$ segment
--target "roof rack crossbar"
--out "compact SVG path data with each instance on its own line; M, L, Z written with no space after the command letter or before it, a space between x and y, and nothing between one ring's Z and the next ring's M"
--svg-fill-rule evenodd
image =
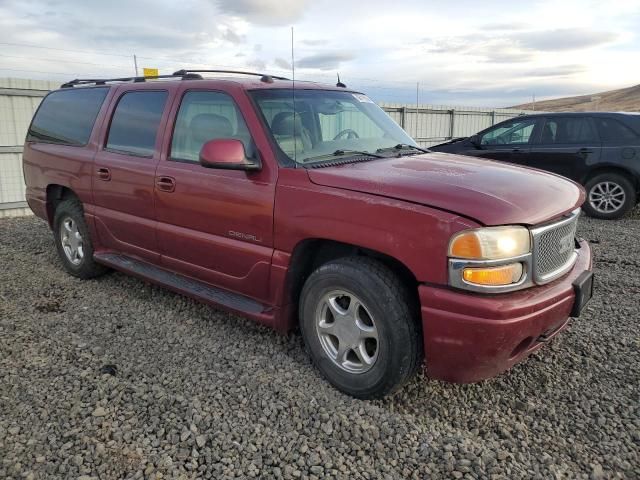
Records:
M191 79L202 79L201 76L194 73L185 72L184 74L178 74L150 76L139 76L104 79L75 79L61 85L61 88L71 88L75 86L90 85L105 85L112 82L131 82L135 83L144 82L148 80L180 77L184 80Z
M185 75L191 73L218 73L235 74L242 75L259 76L263 82L270 83L275 79L280 80L289 80L288 78L279 76L262 73L246 71L229 70L209 69L181 69L173 73L178 76Z

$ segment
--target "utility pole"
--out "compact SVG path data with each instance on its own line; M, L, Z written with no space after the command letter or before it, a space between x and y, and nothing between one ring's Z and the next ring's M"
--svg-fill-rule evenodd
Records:
M535 94L532 94L532 110L535 111Z
M133 56L135 72L135 75L137 78L138 74L138 69L137 58L135 54Z

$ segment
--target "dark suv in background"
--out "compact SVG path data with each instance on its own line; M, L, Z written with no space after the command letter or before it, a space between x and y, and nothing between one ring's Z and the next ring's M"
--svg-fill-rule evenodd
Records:
M590 216L606 219L620 218L638 203L640 188L640 114L599 112L595 113L551 113L521 116L497 124L470 137L457 139L429 148L434 151L453 153L499 160L542 169L562 175L584 185L588 195L583 208Z

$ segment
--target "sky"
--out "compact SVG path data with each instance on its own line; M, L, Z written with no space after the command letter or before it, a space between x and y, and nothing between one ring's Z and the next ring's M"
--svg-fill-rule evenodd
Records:
M344 84L367 93L377 102L436 104L502 107L536 100L608 90L640 84L640 0L531 0L518 2L502 0L367 0L148 0L128 1L0 0L0 77L37 78L63 81L78 77L114 77L134 75L134 53L140 67L155 67L165 74L181 68L219 68L246 69L291 77L291 30L292 26L296 79L335 83L338 72Z

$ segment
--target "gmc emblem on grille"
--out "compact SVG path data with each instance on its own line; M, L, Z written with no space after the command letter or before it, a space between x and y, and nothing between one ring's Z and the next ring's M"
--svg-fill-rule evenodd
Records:
M568 252L572 249L573 239L573 235L574 234L570 233L559 239L559 246L558 253L560 254L564 254Z

